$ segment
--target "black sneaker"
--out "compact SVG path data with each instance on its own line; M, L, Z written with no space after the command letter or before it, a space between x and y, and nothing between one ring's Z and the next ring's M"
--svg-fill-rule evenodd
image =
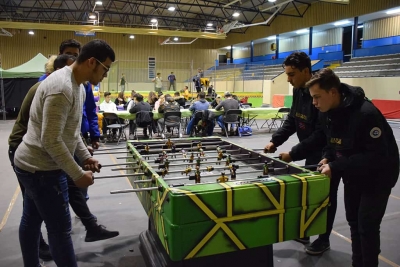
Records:
M310 242L310 237L306 237L302 238L294 239L294 241L304 244L309 244Z
M311 255L319 255L323 254L326 250L330 249L330 242L328 241L320 240L322 239L318 238L310 245L305 247L306 254L307 253Z
M49 261L53 260L50 250L49 245L44 242L40 244L39 249L39 258L43 260L44 261Z
M119 235L119 232L117 231L109 231L102 225L98 225L94 227L87 230L87 233L85 238L85 242L93 242L101 240L109 239L115 237Z

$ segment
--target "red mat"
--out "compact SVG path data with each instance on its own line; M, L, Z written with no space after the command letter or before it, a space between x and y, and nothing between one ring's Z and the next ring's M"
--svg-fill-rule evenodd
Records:
M384 116L385 118L390 119L400 119L400 100L383 100L376 99L372 100L372 102L381 112Z

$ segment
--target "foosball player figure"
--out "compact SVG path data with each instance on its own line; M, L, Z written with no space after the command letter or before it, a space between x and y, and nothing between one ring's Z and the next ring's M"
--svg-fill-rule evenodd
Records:
M166 169L162 169L158 172L159 174L160 175L164 178L167 173L168 175L168 170Z
M183 149L181 151L183 159L185 160L183 160L184 162L187 157L186 151Z
M171 159L172 157L176 158L176 153L175 155L176 151L176 146L174 145L172 145L171 150Z
M236 171L239 167L238 165L232 164L229 166L231 176L231 180L236 180Z
M216 181L220 183L224 183L228 181L229 179L225 174L225 172L221 172L221 176L219 178L218 177Z
M263 175L268 175L269 173L269 168L268 163L266 160L263 167Z
M210 166L207 166L206 169L206 171L210 172L214 170L214 167Z
M198 166L196 166L195 177L195 183L200 183L201 177L200 167Z
M205 158L206 161L204 150L201 148L199 150L199 154L200 156Z
M198 152L199 151L200 151L201 148L202 150L202 144L200 141L197 145Z
M222 151L219 151L218 154L217 158L218 162L216 164L220 165L221 163L222 158L223 160L223 156L224 156Z
M231 157L229 154L226 161L226 166L228 166L232 163L231 160L232 162Z
M196 160L196 168L197 166L200 167L201 161L202 161L200 157L199 156Z
M171 141L169 137L168 140L165 144L168 149L171 149L174 144L175 143Z
M192 152L190 157L189 160L190 163L193 163L194 159L194 153Z
M188 175L192 170L193 169L189 166L187 166L187 168L180 174L184 175L182 174Z
M164 166L164 168L168 171L169 170L169 166L170 162L169 162L168 158L167 158L164 163L165 168Z
M216 149L218 153L221 152L222 152L222 150L219 146L218 144L216 148Z

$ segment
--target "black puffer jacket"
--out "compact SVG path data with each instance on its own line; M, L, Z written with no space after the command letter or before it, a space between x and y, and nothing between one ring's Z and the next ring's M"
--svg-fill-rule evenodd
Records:
M343 179L343 183L364 187L392 188L397 183L399 172L399 151L391 128L382 114L365 96L363 89L359 87L353 87L346 84L341 84L340 91L342 95L341 106L324 113L320 113L320 121L328 141L329 149L324 156L333 161L329 165L333 175L340 175Z
M317 123L318 121L318 111L312 103L312 99L307 88L293 88L293 100L291 110L281 128L273 134L271 141L277 147L283 144L290 136L296 132L301 143L293 147L290 154L293 161L301 160L305 158L307 159L307 164L317 164L321 160L322 154L322 150L325 144L318 146L312 145L312 150L308 141L313 133L318 127Z

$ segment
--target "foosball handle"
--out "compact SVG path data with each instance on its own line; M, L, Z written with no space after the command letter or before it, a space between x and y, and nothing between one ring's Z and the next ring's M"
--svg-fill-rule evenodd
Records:
M258 176L256 177L261 179L262 178L268 178L271 176L267 175L260 175Z
M189 180L195 180L196 179L195 175L190 175L189 178Z

